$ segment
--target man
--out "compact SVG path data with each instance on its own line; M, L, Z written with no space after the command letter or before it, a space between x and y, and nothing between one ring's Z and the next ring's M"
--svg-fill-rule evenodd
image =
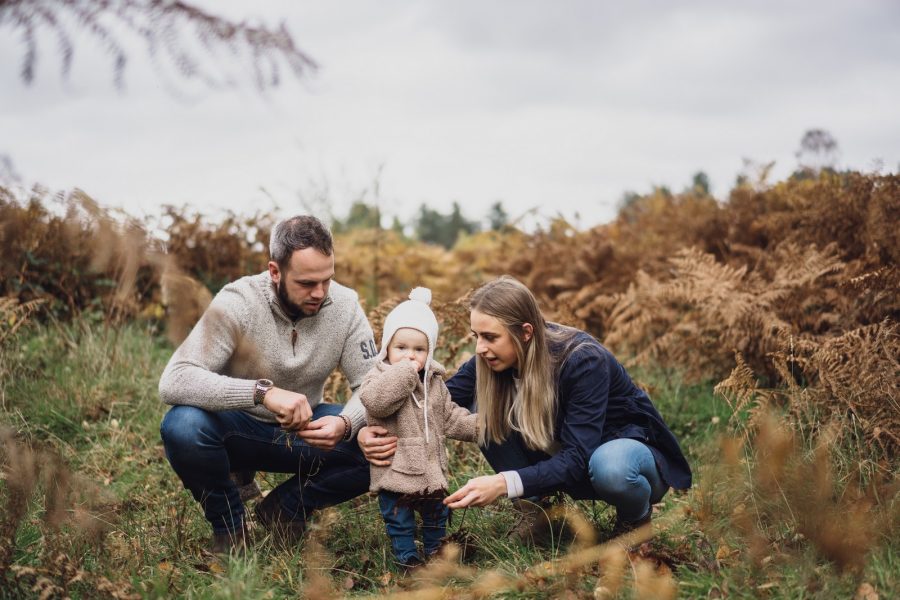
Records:
M256 508L257 521L281 541L289 544L303 533L309 512L364 494L369 486L369 466L352 436L365 424L365 413L356 392L376 356L373 333L354 291L334 281L333 241L330 232L313 216L297 216L279 223L271 230L269 271L237 280L221 289L188 337L174 353L159 380L161 401L173 406L162 420L161 433L169 463L202 507L213 529L212 552L226 552L245 543L246 513L231 473L260 470L295 474L273 490ZM354 396L344 406L322 403L325 380L338 366L349 381Z

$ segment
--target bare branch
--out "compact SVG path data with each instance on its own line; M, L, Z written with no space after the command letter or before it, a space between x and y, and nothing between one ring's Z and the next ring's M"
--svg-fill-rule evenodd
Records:
M113 76L117 87L123 87L124 69L127 59L121 39L128 34L139 36L156 67L169 65L181 79L198 81L209 87L231 86L236 82L222 70L222 53L227 53L230 63L245 67L253 83L260 91L280 85L284 69L298 78L317 67L315 63L297 47L291 34L283 23L276 28L231 21L209 13L186 2L167 0L0 0L0 27L22 32L23 53L21 72L22 81L29 85L34 78L42 32L49 31L56 39L57 50L61 56L63 76L67 76L71 67L74 50L69 28L77 28L90 34L113 58Z

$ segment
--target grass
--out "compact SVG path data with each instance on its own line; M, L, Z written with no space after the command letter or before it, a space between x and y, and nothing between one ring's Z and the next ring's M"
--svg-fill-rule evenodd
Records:
M0 559L8 552L10 569L0 575L0 598L36 597L109 598L268 598L387 595L518 598L593 597L802 598L853 597L862 584L870 584L881 598L894 597L900 589L900 551L896 484L877 480L875 462L851 434L829 449L828 461L834 470L826 495L820 497L801 485L822 467L814 436L801 436L783 457L759 450L778 436L743 425L744 445L719 443L732 433L728 403L712 394L712 385L687 386L672 374L641 372L637 374L682 443L695 470L695 486L688 494L668 494L655 514L656 537L627 554L611 546L580 544L558 543L544 550L520 547L505 539L514 517L508 502L454 513L450 532L464 531L474 555L463 567L437 565L418 581L404 580L394 567L374 496L364 496L319 516L314 532L294 551L280 551L264 540L244 556L221 562L203 554L210 533L198 507L167 465L157 431L164 411L156 392L158 378L172 349L151 323L133 322L114 330L87 318L65 324L51 323L24 330L1 353L0 423L16 434L6 440L0 489ZM851 516L864 498L855 492L859 481L879 491L879 501L865 506L866 543L849 548L862 556L840 558L841 544L831 555L814 534L802 535L805 511ZM490 470L474 446L451 442L451 488ZM614 512L602 502L569 502L574 526L585 523L603 539L611 527ZM766 487L767 464L781 469L776 487ZM270 488L282 480L282 475L260 474L261 486ZM799 509L796 498L817 503Z

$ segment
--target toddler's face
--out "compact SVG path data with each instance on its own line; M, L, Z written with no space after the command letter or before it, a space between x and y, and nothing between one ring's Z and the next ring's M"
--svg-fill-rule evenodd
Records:
M412 361L416 364L417 370L423 370L428 354L428 340L426 335L420 331L410 328L400 328L394 334L388 346L387 359L390 364L395 364L400 361L404 360L408 360Z

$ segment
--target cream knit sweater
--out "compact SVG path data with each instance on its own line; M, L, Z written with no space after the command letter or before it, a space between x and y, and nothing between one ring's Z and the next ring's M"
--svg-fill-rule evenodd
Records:
M346 376L354 393L341 413L350 417L354 435L365 423L365 412L358 398L358 388L376 359L373 333L354 291L335 282L330 285L328 297L318 313L292 322L281 308L268 271L257 275L247 276L225 286L215 297L203 316L171 358L159 381L159 393L162 401L171 405L188 405L211 411L242 409L261 421L276 422L275 415L262 406L254 406L255 380L262 378L271 379L277 387L305 394L312 408L322 402L325 380L338 367Z

